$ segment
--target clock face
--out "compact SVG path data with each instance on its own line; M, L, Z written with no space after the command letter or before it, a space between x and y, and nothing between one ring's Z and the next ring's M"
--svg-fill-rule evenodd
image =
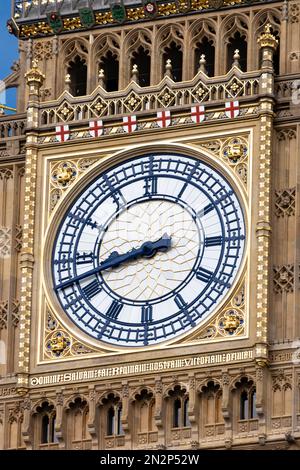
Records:
M80 328L90 336L113 346L142 347L173 339L199 325L215 311L233 285L242 262L245 242L245 225L241 205L232 187L222 175L207 164L195 158L169 153L157 153L127 160L99 175L70 206L62 221L54 243L52 255L52 273L55 293L66 315Z

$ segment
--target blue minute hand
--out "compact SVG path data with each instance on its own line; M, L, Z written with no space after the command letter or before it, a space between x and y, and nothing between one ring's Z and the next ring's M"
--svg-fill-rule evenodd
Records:
M56 286L54 290L57 290L65 288L80 280L98 273L101 271L117 266L127 261L141 257L151 258L159 251L164 251L168 250L171 246L171 237L165 233L160 239L154 242L150 241L144 242L139 248L135 249L135 248L128 252L124 254L119 254L116 252L111 253L111 255L97 267L91 270L74 277Z

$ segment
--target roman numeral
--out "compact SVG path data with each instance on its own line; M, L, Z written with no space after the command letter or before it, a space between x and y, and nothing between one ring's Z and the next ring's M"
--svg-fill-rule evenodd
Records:
M85 296L88 300L90 300L96 295L101 292L102 288L102 287L98 280L96 279L86 286L82 288L82 290Z
M141 318L141 322L144 323L149 323L153 321L152 315L153 311L153 309L151 305L147 305L142 307Z
M209 247L221 245L223 240L222 236L214 236L216 237L211 237L205 238L205 247Z
M185 302L183 298L180 294L176 294L174 298L174 300L176 304L179 308L183 308L186 307L187 303Z
M208 283L212 277L213 274L214 273L202 267L199 267L196 272L196 277L197 279L206 283Z
M157 176L151 176L153 177L149 177L145 178L145 187L144 185L145 191L145 195L147 196L156 195L157 193Z
M114 300L108 309L108 310L105 315L111 319L117 319L119 314L123 307L123 305L117 301L115 300Z

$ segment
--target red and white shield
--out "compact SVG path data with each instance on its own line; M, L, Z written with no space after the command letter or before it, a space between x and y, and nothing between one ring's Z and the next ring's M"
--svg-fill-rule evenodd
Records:
M236 118L239 114L240 112L239 101L233 101L229 102L226 102L225 105L225 113L227 117L232 118Z
M163 128L168 127L171 123L171 114L169 110L165 110L167 111L161 111L157 112L157 122L159 126L159 127Z
M103 133L103 121L101 120L98 120L94 121L90 121L89 124L89 132L92 137L98 137L102 135Z
M64 142L68 140L69 140L70 135L69 126L67 125L64 125L60 126L56 126L56 140L59 142Z
M191 118L193 122L198 124L199 123L203 122L205 119L205 107L202 105L196 105L191 107Z
M137 127L137 121L136 116L132 115L133 116L127 116L123 117L123 128L125 132L130 133L135 131Z

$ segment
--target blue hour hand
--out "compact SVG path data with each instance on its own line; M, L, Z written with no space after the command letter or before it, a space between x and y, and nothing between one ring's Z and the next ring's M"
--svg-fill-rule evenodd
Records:
M115 251L110 254L110 256L97 267L85 273L83 273L56 286L55 290L57 290L68 287L74 283L92 275L96 274L104 270L114 267L116 267L125 262L142 257L146 258L150 258L154 256L159 251L167 251L171 246L171 236L165 233L160 239L154 242L150 241L145 242L138 248L134 248L130 251L124 254L120 254Z

